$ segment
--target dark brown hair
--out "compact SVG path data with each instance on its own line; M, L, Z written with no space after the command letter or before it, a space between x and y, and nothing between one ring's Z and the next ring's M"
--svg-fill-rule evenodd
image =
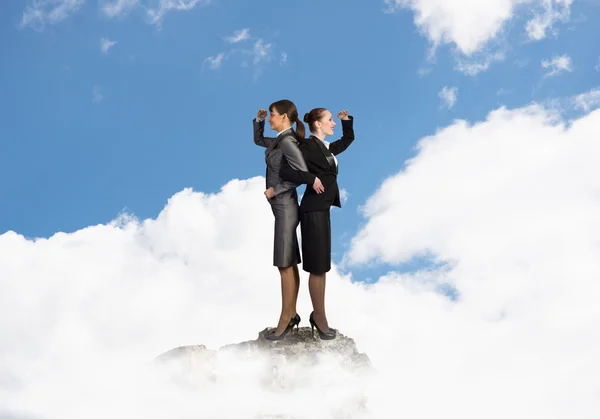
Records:
M273 103L269 106L269 110L272 112L274 108L279 114L286 114L291 122L296 122L296 127L295 134L298 141L304 140L305 136L305 128L303 123L299 120L298 113L296 106L292 101L284 99L285 100L280 100Z
M310 131L314 133L316 129L315 124L315 122L321 119L326 111L326 109L324 108L314 108L309 112L304 115L304 122L308 123L309 129Z

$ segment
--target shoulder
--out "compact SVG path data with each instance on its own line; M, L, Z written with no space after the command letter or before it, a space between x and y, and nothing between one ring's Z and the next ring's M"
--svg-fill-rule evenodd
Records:
M282 143L298 143L298 142L294 133L289 133L283 134L281 140Z
M293 146L297 147L300 145L299 144L296 138L293 134L285 134L280 140L279 145L283 148L287 148Z
M303 147L312 148L318 146L318 145L315 141L314 137L311 136L307 138L302 142Z

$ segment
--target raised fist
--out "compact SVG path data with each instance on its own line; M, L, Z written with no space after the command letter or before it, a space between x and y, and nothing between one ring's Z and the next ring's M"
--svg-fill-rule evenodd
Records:
M343 110L339 112L338 111L337 117L343 120L347 120L349 119L348 114L348 110Z

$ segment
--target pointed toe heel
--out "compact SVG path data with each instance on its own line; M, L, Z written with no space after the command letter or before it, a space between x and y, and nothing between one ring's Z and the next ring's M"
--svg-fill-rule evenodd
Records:
M322 331L318 326L314 320L313 316L314 312L309 316L309 321L311 325L311 331L313 338L314 336L314 328L316 328L318 333L321 340L331 340L336 338L336 330L332 328L329 328L329 331L325 332Z
M265 333L264 337L266 340L273 341L283 340L288 333L289 332L296 326L300 323L300 318L297 314L295 317L291 319L286 328L280 335L275 335L275 330L277 329L273 329ZM298 320L296 324L296 316Z

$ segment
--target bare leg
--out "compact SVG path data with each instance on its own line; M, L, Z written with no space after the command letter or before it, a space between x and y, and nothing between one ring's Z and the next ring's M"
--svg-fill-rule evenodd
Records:
M329 328L325 312L325 299L326 277L326 273L316 274L311 273L309 277L309 290L312 302L314 312L313 317L315 322L324 333L328 332Z
M278 325L274 334L278 336L282 334L288 325L291 319L295 314L295 306L296 284L292 266L284 268L279 268L281 278L282 300L282 309Z

